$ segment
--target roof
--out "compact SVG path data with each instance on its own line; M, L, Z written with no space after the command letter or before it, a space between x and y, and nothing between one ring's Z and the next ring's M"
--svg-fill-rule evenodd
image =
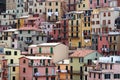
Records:
M35 60L33 59L52 59L52 58L44 56L23 56L26 58Z
M65 59L63 60L58 62L57 64L69 64L69 59Z
M30 47L37 47L37 45L33 45L35 44L28 46Z
M82 49L80 50L78 50L74 52L74 53L69 56L71 57L84 57L96 51L94 50Z
M17 29L7 29L9 30L4 30L4 32L10 32L17 31Z
M43 44L38 44L38 46L56 46L60 44L61 43L41 43Z

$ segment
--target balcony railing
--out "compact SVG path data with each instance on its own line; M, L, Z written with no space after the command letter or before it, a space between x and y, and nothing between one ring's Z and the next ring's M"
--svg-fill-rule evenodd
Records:
M38 67L51 66L55 66L55 64L53 63L46 63L48 64L44 63L36 64L38 63L34 64L36 63L29 63L28 65L32 67Z
M55 72L54 74L50 74L46 73L47 74L41 74L38 72L37 72L32 76L36 77L40 77L49 76L56 76Z
M33 42L33 40L25 40L24 42L27 44L32 44Z

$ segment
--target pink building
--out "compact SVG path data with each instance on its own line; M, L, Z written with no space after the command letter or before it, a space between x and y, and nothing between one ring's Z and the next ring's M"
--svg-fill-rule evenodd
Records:
M109 5L109 0L90 0L90 8L92 9L99 8L108 7Z
M40 56L42 57L34 56L25 56L27 57L22 57L19 59L20 63L20 80L55 80L56 76L56 71L55 67L56 67L54 63L53 63L51 58L50 57L46 57Z
M102 54L106 55L106 53L108 53L109 46L108 39L108 35L106 34L100 34L102 35L98 36L98 52L102 53Z
M108 57L101 57L99 58L99 62L97 63L95 68L89 71L89 76L88 80L120 80L120 69L119 71L120 65L120 56L112 56Z

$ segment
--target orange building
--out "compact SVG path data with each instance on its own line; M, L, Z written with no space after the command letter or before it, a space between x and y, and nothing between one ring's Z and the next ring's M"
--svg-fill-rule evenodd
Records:
M70 76L69 72L70 68L69 63L69 59L64 59L66 60L63 60L57 63L57 73L58 77L57 75L57 80L70 80Z

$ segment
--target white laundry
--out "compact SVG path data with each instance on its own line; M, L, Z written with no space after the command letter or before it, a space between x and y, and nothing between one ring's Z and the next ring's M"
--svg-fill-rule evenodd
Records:
M47 15L50 16L52 15L52 12L47 12Z
M54 12L55 15L58 16L58 12Z

